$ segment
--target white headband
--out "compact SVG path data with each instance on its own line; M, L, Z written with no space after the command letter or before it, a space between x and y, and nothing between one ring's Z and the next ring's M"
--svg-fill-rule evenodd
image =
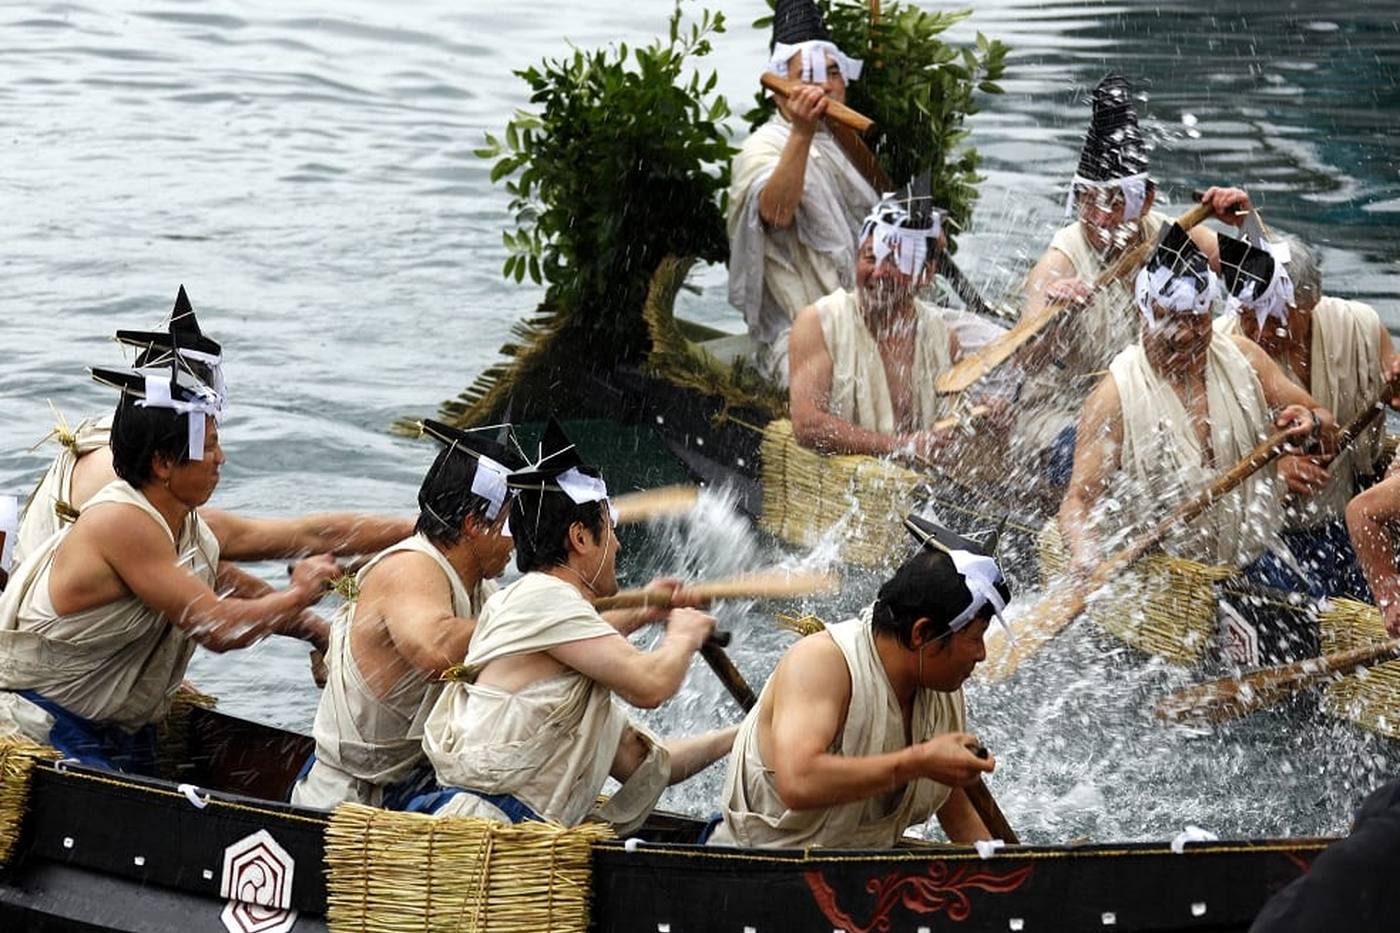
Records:
M788 62L793 55L800 53L802 57L802 82L820 84L826 81L828 53L835 61L844 81L848 83L859 79L863 65L862 61L848 57L833 42L815 39L793 44L777 43L774 47L768 66L769 71L783 77L788 77Z
M199 382L181 387L195 393L197 397L188 401L174 399L171 392L170 371L142 369L145 379L145 397L136 401L136 406L150 408L166 408L186 415L188 426L188 460L202 461L205 436L205 416L214 416L216 423L221 422L224 410L223 401L214 389Z
M1139 272L1135 282L1135 296L1138 307L1152 330L1158 329L1161 325L1153 305L1159 305L1178 313L1188 312L1197 316L1208 314L1218 291L1218 283L1214 272L1207 269L1207 279L1203 289L1198 290L1194 276L1178 274L1169 267L1164 266L1151 270L1144 268Z
M995 617L1010 635L1010 630L1001 614L1005 607L1005 601L995 586L1003 580L1002 572L994 558L962 550L949 550L948 553L973 598L972 602L965 610L952 620L949 626L950 632L958 632L972 621L990 603Z
M1142 214L1146 198L1147 171L1108 181L1097 181L1086 179L1076 174L1071 181L1066 202L1066 215L1071 216L1074 211L1077 191L1085 187L1102 189L1118 187L1122 190L1124 198L1124 221L1137 220Z
M506 467L487 457L478 455L471 485L471 492L487 501L488 507L485 512L486 520L494 522L499 515L507 495L506 475L510 472Z
M1288 307L1296 302L1295 289L1286 265L1291 261L1291 251L1285 241L1271 241L1267 236L1257 213L1251 211L1246 218L1242 228L1252 246L1268 251L1274 259L1274 276L1261 293L1256 296L1257 283L1249 283L1245 294L1238 296L1231 294L1226 299L1226 313L1238 314L1241 308L1253 310L1257 325L1261 331L1267 319L1273 317L1286 324L1288 318Z
M612 524L617 524L618 514L616 508L609 499L606 485L603 479L586 475L580 472L576 466L559 475L556 479L557 486L576 504L580 505L592 502L600 502L607 501Z
M902 208L890 208L887 204L883 209L879 206L863 223L860 236L860 242L873 235L872 247L876 264L882 263L891 253L895 254L898 267L903 274L912 276L925 265L928 257L928 244L930 239L936 240L942 233L941 214L934 213L932 226L925 230L913 230L885 220L883 216L892 216L896 219L907 219L908 215Z

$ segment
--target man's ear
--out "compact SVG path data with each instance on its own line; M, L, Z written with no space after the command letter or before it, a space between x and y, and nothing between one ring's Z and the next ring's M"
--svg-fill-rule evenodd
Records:
M169 481L175 461L166 457L162 454L154 454L152 458L151 471L151 476L154 481L163 484Z
M921 617L916 620L911 628L911 641L916 649L920 649L926 646L932 639L933 622L927 617Z

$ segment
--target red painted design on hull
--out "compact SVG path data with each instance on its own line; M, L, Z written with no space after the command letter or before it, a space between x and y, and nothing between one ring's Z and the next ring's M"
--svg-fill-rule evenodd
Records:
M1006 893L1018 889L1030 875L1033 866L1028 865L1001 874L979 866L963 864L953 869L943 862L932 862L925 873L893 873L870 879L865 889L875 897L875 909L868 922L861 924L839 906L835 891L827 881L823 872L816 870L805 872L805 878L819 907L830 922L848 933L887 933L892 927L891 914L898 905L912 913L922 915L943 912L954 922L965 921L972 913L972 904L967 892L974 889L995 893Z

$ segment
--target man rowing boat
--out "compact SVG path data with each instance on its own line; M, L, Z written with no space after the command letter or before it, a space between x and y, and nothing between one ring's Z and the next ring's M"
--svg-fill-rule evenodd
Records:
M444 790L417 797L410 809L449 815L474 815L503 821L552 820L570 827L590 818L610 822L622 833L641 824L665 787L699 771L730 750L734 729L664 742L627 715L614 696L643 709L657 707L679 690L694 655L714 629L714 618L692 609L671 609L664 638L653 652L638 651L625 636L655 617L642 611L609 621L598 614L590 601L616 593L615 563L619 549L605 483L597 470L587 465L557 423L550 421L535 464L511 474L507 483L515 495L508 520L523 577L490 597L481 613L465 659L464 681L447 686L424 724L423 748ZM609 775L621 782L621 788L602 806L596 799Z
M122 392L113 418L111 447L116 479L91 498L76 521L27 556L0 600L0 729L53 745L66 756L96 765L153 774L155 765L155 724L162 720L197 644L218 652L245 646L276 633L324 645L325 623L305 613L338 570L328 553L297 564L289 589L245 596L232 581L232 593L220 594L227 581L219 559L254 560L305 552L325 543L325 532L366 551L382 547L402 534L402 522L357 515L324 516L314 522L201 515L199 509L215 491L224 459L217 430L224 403L222 389L200 378L178 350L167 361L139 370L94 369L94 378Z
M1074 572L1086 573L1105 557L1100 548L1128 523L1145 526L1176 503L1207 486L1216 474L1242 458L1279 425L1300 440L1332 429L1332 416L1307 392L1289 380L1260 348L1244 337L1215 337L1210 315L1217 296L1217 281L1205 254L1180 227L1172 223L1136 281L1136 303L1142 317L1141 340L1115 356L1107 376L1091 394L1079 423L1072 478L1059 512L1059 524ZM1283 518L1272 465L1251 476L1210 508L1205 514L1167 539L1165 549L1170 553L1213 564L1247 568L1274 542Z
M994 769L995 762L966 731L962 685L985 655L983 633L1011 596L994 559L982 547L912 515L905 523L920 547L880 589L876 601L865 613L801 640L786 652L739 731L726 774L720 823L709 840L711 844L753 847L870 849L896 846L908 828L936 815L950 841L964 843L991 837L962 788Z
M291 802L328 809L347 801L399 810L426 788L433 774L422 753L423 722L441 692L440 674L464 658L477 618L513 552L506 524L510 503L506 475L525 464L514 449L491 437L492 428L464 432L434 421L424 421L422 430L444 445L422 482L418 497L420 512L413 535L374 556L357 574L355 598L345 604L331 629L326 683L315 720L316 751L292 791Z
M828 99L844 102L847 83L859 77L862 62L850 58L836 46L813 0L779 0L774 12L770 70L804 84L788 98L777 100L778 112L748 138L733 161L727 223L730 243L729 301L745 315L749 332L759 346L759 367L778 385L788 384L788 333L798 312L820 297L851 285L856 237L862 219L879 195L853 166L823 122Z
M1253 214L1245 226L1252 242L1220 238L1221 267L1228 293L1226 311L1215 321L1218 334L1244 335L1259 345L1291 380L1309 392L1344 424L1366 411L1381 391L1384 371L1396 357L1391 338L1370 305L1323 295L1321 274L1312 251L1296 237L1269 239ZM1306 589L1315 595L1347 595L1369 602L1370 595L1349 539L1343 515L1348 502L1378 471L1384 428L1383 419L1378 419L1330 464L1318 456L1291 458L1279 467L1289 486L1309 494L1288 502L1283 539L1305 573Z
M791 380L789 396L794 436L804 445L831 452L884 455L906 450L929 460L951 461L958 452L961 430L955 425L934 426L940 417L950 414L934 387L936 376L963 355L959 340L944 318L948 312L915 299L915 292L934 277L946 238L930 198L901 202L888 201L878 204L862 225L855 271L856 289L839 289L801 310L790 335Z
M1091 388L1118 352L1136 340L1138 326L1133 296L1133 268L1092 295L1092 284L1108 271L1118 257L1141 243L1154 241L1170 218L1155 209L1157 186L1148 173L1148 150L1139 127L1128 80L1111 72L1093 89L1093 114L1067 198L1066 211L1076 211L1076 221L1060 229L1026 279L1023 316L1038 314L1051 303L1068 301L1076 305L1070 313L1061 315L1020 358L1031 377L1020 400L1015 440L1032 462L1042 462L1047 480L1057 488L1068 482L1074 448L1074 425ZM1248 206L1248 196L1238 189L1210 188L1203 198L1227 223L1235 223L1235 205ZM1200 224L1189 235L1215 265L1215 234Z

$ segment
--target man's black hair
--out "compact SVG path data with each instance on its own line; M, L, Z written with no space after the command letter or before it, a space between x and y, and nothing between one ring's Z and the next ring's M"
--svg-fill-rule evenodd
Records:
M450 547L460 540L463 521L469 516L475 516L486 524L485 514L490 505L489 500L472 492L471 488L477 466L476 459L460 450L449 447L441 450L428 471L420 487L418 498L420 512L414 530L425 535L435 543Z
M181 464L189 461L187 415L168 408L137 405L134 397L124 394L115 411L110 438L113 466L117 476L139 490L152 480L154 461L158 455L174 463Z
M581 522L595 538L601 540L606 528L604 514L607 504L602 502L575 503L566 495L557 490L519 489L509 515L510 529L515 542L517 568L523 573L566 564L569 556L568 533L573 523ZM582 466L577 469L584 475L598 477L600 473L593 468Z
M913 626L921 618L928 618L934 625L933 638L947 632L952 621L972 603L973 597L948 554L936 548L924 548L909 558L881 588L872 610L872 624L874 631L893 635L903 647L912 650L918 647L913 642ZM1005 582L997 583L997 589L1003 599L1009 601L1010 591ZM990 616L992 607L988 605L984 611Z

